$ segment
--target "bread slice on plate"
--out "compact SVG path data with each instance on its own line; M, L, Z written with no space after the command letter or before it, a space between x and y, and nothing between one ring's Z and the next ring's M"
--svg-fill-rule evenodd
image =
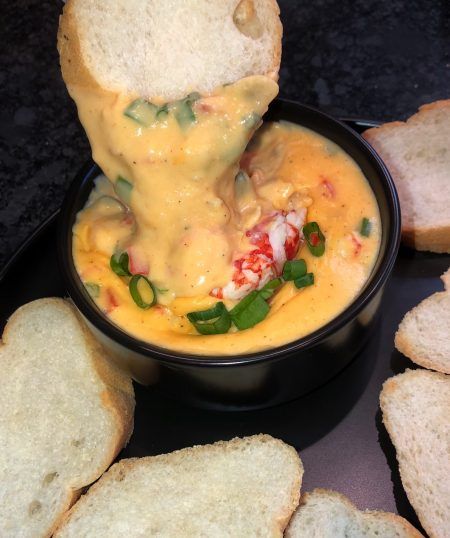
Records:
M425 299L417 306L407 313L400 324L395 337L395 345L398 350L416 363L427 368L450 374L450 269L441 277L446 287L445 291L436 293Z
M209 93L217 87L251 75L266 75L277 80L281 56L281 41L282 29L276 0L222 0L215 2L208 0L108 0L68 0L61 18L58 36L58 46L63 77L70 90L70 84L92 88L100 87L108 91L136 94L146 98L163 97L168 100L176 100L195 90L202 93Z
M164 455L124 460L114 465L75 505L55 535L59 538L84 537L106 538L156 536L163 538L184 537L230 537L281 537L290 517L298 504L303 468L296 451L291 447L267 435L258 435L240 439L184 449Z
M402 215L402 234L404 242L415 249L443 253L450 253L450 100L442 100L420 107L419 111L405 122L392 122L366 131L363 135L374 148L386 164L394 180L400 199Z
M1 377L0 384L0 537L5 538L38 538L50 536L63 514L79 496L80 489L96 480L110 464L131 435L133 423L134 397L131 381L108 362L69 302L61 299L40 299L18 309L7 323L0 348Z
M423 527L431 538L450 538L450 377L440 373L420 369L415 371L408 370L404 373L391 378L384 383L380 398L383 421L396 450L401 479L408 498L418 516Z
M403 518L395 514L378 511L360 511L343 495L334 491L323 489L316 489L301 496L300 504L293 516L285 533L285 538L419 538L424 536Z

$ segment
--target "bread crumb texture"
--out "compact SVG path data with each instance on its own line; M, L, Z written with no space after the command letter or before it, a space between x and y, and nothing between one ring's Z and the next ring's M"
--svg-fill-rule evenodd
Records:
M396 450L402 484L410 502L417 514L423 527L431 538L450 538L450 377L443 374L420 369L406 372L389 379L384 383L380 398L383 421Z
M293 448L267 435L259 435L215 444L183 449L166 455L123 460L113 466L72 509L67 520L56 534L58 538L81 537L132 537L153 536L162 538L185 537L282 537L284 529L298 503L303 469L300 459Z
M69 0L64 10L59 41L64 78L69 82L72 73L80 73L80 63L87 69L95 81L105 89L148 97L162 97L169 100L181 98L193 90L208 93L220 85L236 81L246 76L259 74L277 77L281 54L281 25L278 6L275 0L221 0L217 2L206 0ZM72 47L68 45L71 40L77 43Z
M0 351L1 374L0 383L0 537L5 538L37 538L50 536L59 519L77 497L77 490L95 480L106 469L131 433L134 399L131 381L105 363L101 365L101 376L97 367L103 361L72 306L62 299L41 299L23 306L14 313L6 326ZM101 400L105 395L114 396L124 404L119 409L116 405L105 407ZM112 387L111 382L117 383L117 390Z
M403 241L418 250L427 250L435 252L450 252L450 100L442 100L421 107L418 112L405 122L392 122L366 131L363 135L374 148L386 164L394 180L400 199L402 214Z
M285 533L285 538L419 538L424 536L403 518L395 514L378 511L360 511L343 495L334 491L322 489L316 489L309 493L302 495L299 506L293 516Z
M395 337L395 345L398 350L419 365L445 373L450 374L450 287L449 283L450 269L441 277L447 290L433 294L407 313L401 322Z

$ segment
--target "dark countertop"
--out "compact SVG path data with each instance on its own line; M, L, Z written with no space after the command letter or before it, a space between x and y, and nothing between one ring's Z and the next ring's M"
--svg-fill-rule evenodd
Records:
M313 2L289 0L279 0L284 27L283 56L280 80L280 95L318 107L337 115L366 117L381 120L404 119L424 103L450 97L450 3L446 0L317 0ZM60 75L56 46L58 16L63 3L58 0L0 0L3 45L0 51L0 269L34 228L59 207L67 187L74 174L89 157L89 145L77 119L74 106L68 96Z

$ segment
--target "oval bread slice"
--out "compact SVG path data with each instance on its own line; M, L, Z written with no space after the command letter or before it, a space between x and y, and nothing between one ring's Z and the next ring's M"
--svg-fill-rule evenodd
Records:
M417 306L407 313L401 322L395 336L395 345L398 350L419 365L445 373L450 374L450 268L441 278L444 282L446 290L432 295L424 300Z
M279 9L275 0L222 0L214 2L210 0L68 0L61 18L58 36L58 46L63 77L67 85L74 84L90 87L100 86L104 90L138 95L146 98L161 97L168 100L178 99L195 90L206 94L222 84L234 82L248 75L267 75L277 79L280 62L282 26L279 17Z
M363 135L385 162L394 180L400 199L402 215L402 236L405 243L416 249L441 253L450 251L450 100L443 100L420 107L419 111L405 122L392 122L366 131Z
M154 536L161 538L233 537L280 537L298 503L303 469L296 451L291 447L267 435L258 435L251 437L184 449L160 456L123 460L113 466L72 509L55 536L59 538L84 537L108 538Z
M4 538L37 538L50 536L63 514L77 498L81 488L95 481L110 464L131 435L133 424L134 396L131 381L108 362L70 304L62 299L40 299L19 308L10 319L3 334L3 343L0 347L0 361L2 372L0 384L0 535Z
M293 516L285 533L285 538L419 538L424 536L407 521L398 515L379 511L360 511L343 495L334 491L322 489L316 489L309 493L302 495L299 506Z
M380 398L383 421L396 450L402 484L410 502L416 512L423 527L431 538L450 538L450 377L440 373L420 369L415 371L408 370L404 373L391 378L384 383Z

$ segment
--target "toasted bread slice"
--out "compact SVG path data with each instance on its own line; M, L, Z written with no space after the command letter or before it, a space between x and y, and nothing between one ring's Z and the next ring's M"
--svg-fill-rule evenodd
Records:
M450 274L450 269L441 277L446 287L446 291L436 293L425 299L417 306L407 313L400 324L395 337L395 345L398 350L416 363L427 368L450 374L450 288L449 284Z
M95 481L110 464L131 435L133 422L134 396L131 381L109 363L69 303L61 299L40 299L19 308L10 319L3 334L3 343L0 347L0 361L2 372L0 379L0 534L3 538L37 538L50 536L63 514L77 498L81 488Z
M450 100L442 100L421 107L418 112L405 122L388 123L376 128L369 129L363 135L383 159L392 175L399 194L402 213L402 234L404 242L415 249L436 252L450 252Z
M68 0L60 21L58 44L63 77L67 85L73 84L129 94L135 94L148 98L161 97L168 100L179 99L194 90L207 94L218 86L235 81L250 75L265 75L277 79L280 62L282 26L279 17L279 9L275 0L222 0L218 3L206 0Z
M406 372L389 379L384 383L380 398L384 424L396 449L401 479L408 498L418 516L423 527L431 538L450 538L450 459L449 455L450 439L450 377L440 373L420 369Z
M161 538L210 536L215 537L280 537L298 503L303 469L295 449L267 435L259 435L251 437L184 449L165 455L120 461L107 472L72 509L55 536L59 538L91 536L98 538L157 536Z
M403 518L397 515L380 511L360 511L343 495L334 491L323 489L316 489L309 493L302 495L299 506L293 516L285 534L286 538L396 538L419 538L424 536Z

